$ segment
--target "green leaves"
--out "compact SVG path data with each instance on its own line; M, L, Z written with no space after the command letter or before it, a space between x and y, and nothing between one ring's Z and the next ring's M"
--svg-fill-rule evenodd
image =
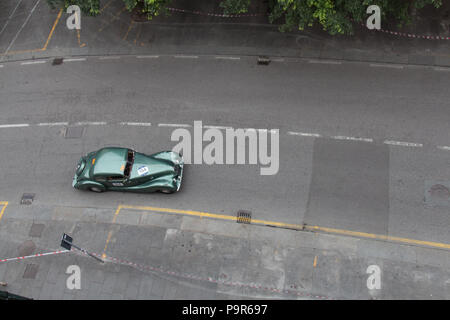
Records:
M353 22L364 22L367 17L366 9L370 5L376 5L380 6L382 20L387 19L397 21L400 26L411 22L410 12L413 8L420 9L428 5L438 8L442 5L442 0L269 0L270 8L269 21L272 23L279 19L284 19L284 23L280 27L280 31L288 31L296 29L303 30L314 25L320 25L322 29L333 35L338 34L353 34ZM154 17L167 12L167 7L171 5L172 0L122 0L129 12L136 8L144 14L150 20ZM83 13L91 15L99 14L99 0L46 0L52 8L60 7L65 8L73 4L79 5ZM247 13L251 2L262 1L264 0L222 0L220 6L226 15L235 15Z

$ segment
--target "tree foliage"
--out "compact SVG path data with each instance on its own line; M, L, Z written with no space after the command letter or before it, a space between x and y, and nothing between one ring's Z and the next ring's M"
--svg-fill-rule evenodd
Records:
M353 21L362 22L367 18L366 8L370 5L378 5L381 10L382 19L394 19L400 25L408 24L411 20L410 12L413 8L418 9L431 5L437 8L442 5L442 0L269 0L269 19L271 23L280 19L284 22L280 27L280 31L288 31L296 29L303 30L316 24L320 25L323 29L331 34L353 34ZM167 12L167 8L173 0L122 0L129 12L136 8L150 19L163 13ZM78 4L83 12L90 15L99 14L99 0L47 0L52 8L59 7L67 8L70 4ZM220 5L226 15L235 15L248 12L251 2L264 0L222 0Z

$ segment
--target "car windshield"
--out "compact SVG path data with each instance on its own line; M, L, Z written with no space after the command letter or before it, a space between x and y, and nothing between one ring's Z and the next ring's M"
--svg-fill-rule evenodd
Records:
M134 160L134 156L135 154L133 150L129 149L128 148L127 159L127 160L124 171L124 175L127 179L130 176L131 170Z

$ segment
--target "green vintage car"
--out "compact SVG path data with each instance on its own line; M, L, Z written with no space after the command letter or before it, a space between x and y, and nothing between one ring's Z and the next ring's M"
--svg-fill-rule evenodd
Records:
M97 151L89 153L81 158L78 163L75 175L73 179L72 186L77 189L97 192L101 192L109 190L120 191L145 192L154 192L173 193L180 189L182 179L184 162L180 154L170 151L161 152L151 155L146 155L127 148L115 147L106 147Z

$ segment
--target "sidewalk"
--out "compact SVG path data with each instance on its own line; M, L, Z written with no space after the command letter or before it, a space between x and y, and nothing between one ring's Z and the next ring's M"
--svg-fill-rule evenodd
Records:
M276 25L269 24L264 8L256 7L250 9L259 15L229 18L207 15L205 13L221 13L216 2L202 1L193 2L174 1L173 8L188 12L173 11L169 17L162 16L146 22L133 22L130 13L124 9L122 0L102 1L102 13L97 17L82 17L82 31L68 30L65 25L67 14L63 13L58 20L58 11L51 11L44 2L40 4L12 45L9 39L0 38L0 48L10 47L9 53L0 57L4 61L62 56L93 55L193 54L206 55L241 55L325 59L450 67L450 40L432 40L407 37L380 31L371 31L361 26L355 25L355 36L331 36L319 29L284 33L279 32ZM450 36L449 32L443 31L448 22L444 20L439 23L444 27L436 27L436 20L423 17L416 26L398 30L392 30L420 36L427 35L446 37ZM42 37L43 47L22 49L39 35ZM13 10L10 6L3 11L7 13ZM24 7L24 13L30 10ZM12 28L12 22L7 28ZM20 7L15 14L19 14Z
M114 209L30 206L11 205L0 225L0 259L59 250L59 243L63 232L70 234L77 245L101 256L104 249L107 257L104 264L77 252L64 253L0 263L0 281L8 282L8 292L35 299L240 299L244 298L295 299L450 299L450 254L445 250L365 239L275 228L182 215L123 209L113 224ZM67 277L66 270L69 265L78 265L81 270L81 290L69 290L66 286ZM381 268L381 289L368 289L366 284L369 276L367 269L372 264Z

